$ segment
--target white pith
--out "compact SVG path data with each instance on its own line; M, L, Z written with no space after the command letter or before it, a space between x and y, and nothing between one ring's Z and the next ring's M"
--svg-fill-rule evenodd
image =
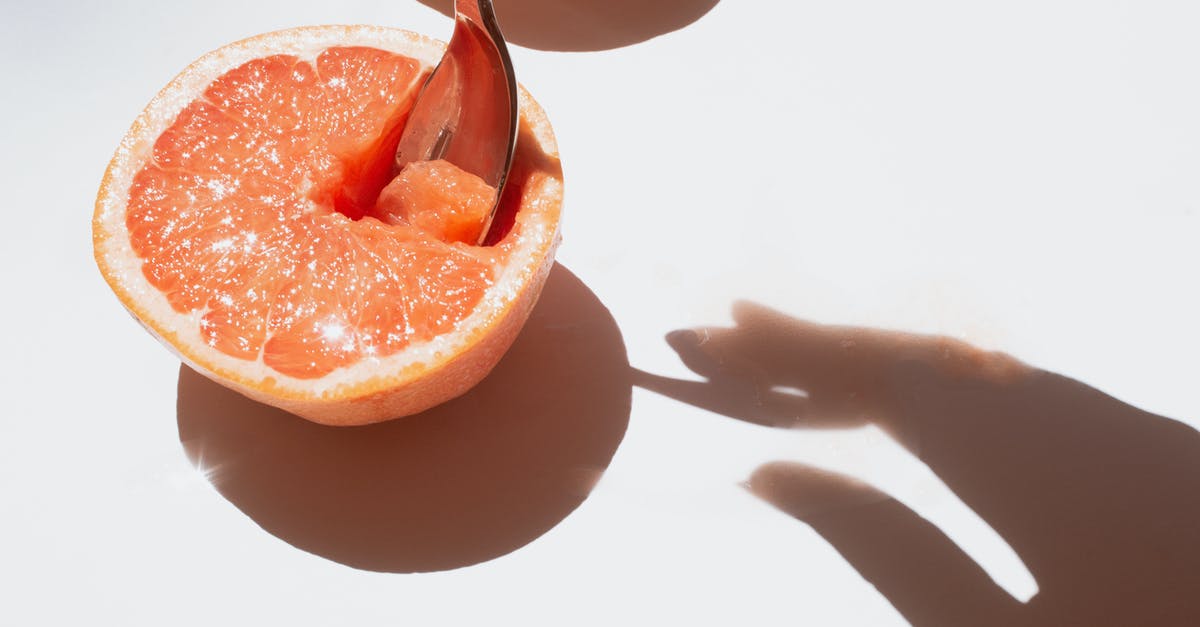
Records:
M248 61L272 54L291 54L310 61L323 49L333 46L370 46L406 55L431 68L440 59L445 44L407 31L370 26L332 26L307 28L268 34L221 48L194 62L151 101L117 150L109 171L107 185L98 200L95 219L97 255L114 290L128 303L135 303L141 310L142 322L191 365L208 364L209 370L255 389L273 389L275 394L298 399L345 397L347 388L359 389L376 379L393 385L418 373L434 369L457 354L494 324L530 281L540 265L532 260L547 255L557 243L557 221L540 220L524 222L511 255L475 309L452 330L425 342L415 343L388 357L364 356L360 361L316 379L301 379L285 375L264 364L261 356L253 361L231 357L206 344L199 330L204 310L181 314L171 307L164 294L147 281L141 271L142 260L134 253L125 225L128 192L134 176L150 158L154 140L172 123L180 111L221 74ZM561 198L561 181L545 176L525 190L522 213L538 213L544 198ZM556 155L553 138L543 120L534 120L531 128L546 154ZM520 107L524 113L530 100L524 89L520 90Z

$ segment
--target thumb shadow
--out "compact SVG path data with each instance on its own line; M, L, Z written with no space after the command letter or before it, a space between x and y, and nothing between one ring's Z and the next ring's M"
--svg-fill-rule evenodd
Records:
M689 25L708 13L720 0L502 0L495 3L495 12L506 41L528 48L557 51L595 51L612 49L642 42ZM454 16L454 0L418 0L422 3L448 16Z
M179 375L177 416L180 439L190 460L207 475L220 493L265 530L302 550L360 569L389 572L437 571L471 565L507 554L541 536L581 504L611 460L627 428L631 399L626 353L619 329L607 310L585 284L560 265L555 265L528 323L505 357L485 380L463 396L418 415L361 427L326 427L242 397L183 366Z

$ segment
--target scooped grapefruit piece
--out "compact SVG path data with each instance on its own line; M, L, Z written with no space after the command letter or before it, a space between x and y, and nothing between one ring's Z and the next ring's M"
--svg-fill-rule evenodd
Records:
M199 372L250 397L320 423L338 425L365 424L419 412L463 393L488 374L514 339L536 301L559 242L562 183L555 139L545 114L524 89L520 89L520 135L512 169L486 246L474 246L489 186L445 162L410 167L392 182L391 156L421 83L442 56L443 43L401 30L363 26L304 27L262 35L223 47L191 64L150 102L121 142L105 174L96 203L92 234L98 267L120 300L143 325Z
M381 192L376 204L377 210L386 221L393 224L410 224L444 241L477 243L497 190L479 177L443 160L410 162Z

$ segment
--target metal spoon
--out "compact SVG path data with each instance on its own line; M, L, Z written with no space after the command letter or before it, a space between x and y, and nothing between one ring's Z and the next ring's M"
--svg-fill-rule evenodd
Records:
M486 239L511 166L517 135L517 86L510 57L496 21L491 0L455 0L455 28L444 55L423 86L400 139L395 156L395 173L412 161L443 159L481 178L497 191L482 228L478 244Z

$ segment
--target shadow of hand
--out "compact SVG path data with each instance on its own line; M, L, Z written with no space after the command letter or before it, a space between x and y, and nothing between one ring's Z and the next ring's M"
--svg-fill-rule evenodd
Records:
M494 4L499 24L507 41L514 44L535 49L563 51L599 51L635 44L684 27L699 19L715 6L719 0L657 0L650 2L643 0L497 0ZM418 0L448 16L454 15L454 0Z
M1089 625L1200 625L1200 474L1200 434L1184 424L1136 409L1081 383L953 340L859 328L825 326L796 320L750 303L734 306L734 328L673 332L667 339L687 366L708 381L684 381L635 372L635 384L709 410L752 423L792 427L850 427L870 422L881 426L913 451L1012 546L1038 582L1039 594L1023 605L1000 590L981 569L937 529L903 505L868 486L798 464L774 462L758 468L749 483L752 492L817 530L914 625Z

